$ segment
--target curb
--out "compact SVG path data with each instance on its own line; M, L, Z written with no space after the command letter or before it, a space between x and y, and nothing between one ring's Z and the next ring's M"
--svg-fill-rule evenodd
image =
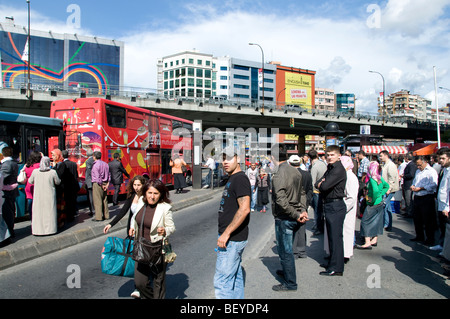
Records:
M8 268L31 260L84 242L104 235L103 229L107 222L105 221L94 226L90 226L65 233L60 233L47 237L38 238L35 242L18 247L10 248L6 247L0 250L0 270ZM201 195L173 203L172 210L174 212L200 203L211 199L222 191L219 189L210 192L209 194ZM127 224L127 220L122 218L115 226L113 232L126 228Z

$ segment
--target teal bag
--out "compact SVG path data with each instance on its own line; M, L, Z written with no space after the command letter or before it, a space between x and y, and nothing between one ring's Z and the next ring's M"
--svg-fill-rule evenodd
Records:
M133 244L133 239L130 237L126 237L125 239L117 237L108 237L104 245L101 255L101 266L102 272L111 275L127 277L134 277L135 262L132 258Z

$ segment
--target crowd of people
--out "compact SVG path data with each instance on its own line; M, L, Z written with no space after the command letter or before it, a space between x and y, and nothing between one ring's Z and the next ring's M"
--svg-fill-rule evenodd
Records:
M402 205L399 212L405 218L412 218L416 235L411 241L419 242L434 250L440 250L444 261L448 263L450 246L449 216L450 178L450 148L441 148L433 160L426 156L414 156L410 153L395 159L385 150L370 159L362 150L355 155L348 151L343 155L338 146L327 146L325 160L314 149L303 156L289 155L284 144L276 144L271 149L271 156L242 170L237 148L225 149L221 152L223 169L228 176L218 210L217 258L214 279L215 298L244 298L244 284L245 278L241 264L243 251L247 245L251 213L271 211L274 218L276 242L281 268L275 272L283 283L272 286L273 291L297 291L297 284L295 259L307 257L306 223L310 218L308 210L314 211L313 235L324 235L324 270L318 273L323 276L343 276L345 265L353 256L353 249L370 250L377 246L384 231L392 231L393 224L391 200L400 192ZM77 165L69 160L67 151L54 149L50 158L40 153L31 153L23 169L26 175L26 196L32 223L32 234L38 236L55 234L64 223L73 220L76 215L76 195L79 189ZM127 186L127 198L119 213L103 228L105 234L128 214L127 233L133 237L143 237L153 243L161 243L175 231L168 189L159 179L148 180L140 175L131 178ZM89 211L94 221L109 220L107 189L111 182L117 191L123 181L123 174L130 178L117 155L109 164L101 160L102 154L97 151L88 153L86 164L86 186L89 199ZM0 242L14 235L14 202L18 192L18 166L12 159L12 149L5 146L2 150L0 182L2 217L0 221ZM143 262L135 262L135 290L131 295L136 298L164 298L167 263L163 260L156 269ZM183 176L182 166L186 165L182 159L176 156L171 160L172 174ZM177 194L183 190L185 180L175 178ZM359 239L356 235L356 218L361 218ZM113 204L117 205L118 198L113 196Z
M276 144L271 151L273 155L269 161L258 163L251 163L245 171L247 182L240 179L239 194L236 190L238 186L234 180L227 184L221 203L230 203L230 193L235 201L228 218L228 224L220 219L227 210L223 204L219 211L219 238L234 222L241 221L233 226L236 231L226 236L233 236L238 229L241 234L240 249L234 254L229 256L227 272L220 268L226 257L219 251L215 280L216 297L243 297L243 285L240 276L240 257L245 247L248 234L246 214L258 211L264 213L271 197L271 206L275 221L276 242L281 268L275 272L283 282L271 288L275 291L295 291L297 287L295 265L295 258L307 257L305 223L309 220L308 211L309 206L314 212L313 235L324 235L324 262L320 266L326 269L318 274L325 276L343 276L345 264L352 258L354 249L370 250L377 246L384 231L390 232L393 228L393 210L404 218L412 218L416 235L410 241L419 242L433 250L438 250L443 262L444 274L449 275L450 246L449 219L450 175L450 149L442 148L433 156L415 156L411 153L395 157L387 151L371 155L371 160L363 150L354 155L349 149L343 154L338 146L327 146L325 159L319 157L318 151L312 150L303 156L293 155L289 157L285 146ZM235 170L227 169L227 173L241 172L237 152L223 157L225 162L233 163ZM361 219L359 237L355 228L357 218ZM237 269L235 277L229 274L230 268ZM224 240L218 242L218 247L224 247ZM233 288L226 292L224 286ZM239 219L230 217L237 216L241 211ZM397 212L396 201L400 206Z
M67 150L53 149L50 153L50 157L46 156L39 152L32 151L20 172L17 162L13 160L12 147L4 146L1 151L0 188L2 194L1 198L2 218L0 222L1 229L0 234L0 245L5 246L9 244L15 236L14 228L16 212L16 199L19 195L19 184L25 184L26 210L31 220L31 233L35 236L47 236L55 234L67 223L73 222L78 213L77 204L77 197L80 190L79 174L77 164L69 159L69 154ZM101 152L88 151L86 163L86 174L85 185L89 201L89 216L95 216L93 220L98 221L109 219L109 214L107 196L107 190L110 183L114 186L113 205L118 205L118 195L120 186L123 182L123 175L130 177L120 161L119 153L114 153L114 159L107 164L101 160Z

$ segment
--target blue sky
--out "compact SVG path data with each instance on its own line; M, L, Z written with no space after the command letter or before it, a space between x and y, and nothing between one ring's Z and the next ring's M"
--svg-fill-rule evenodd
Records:
M377 95L382 86L381 76L367 72L373 69L383 74L386 80L386 94L405 89L434 101L434 89L433 66L436 66L438 86L450 88L450 0L321 1L286 0L178 1L151 1L133 0L129 1L43 0L31 0L31 29L83 34L125 41L125 86L156 88L156 63L158 58L194 48L201 52L221 56L225 55L259 62L260 52L253 47L247 46L249 42L259 43L264 49L266 61L279 61L284 65L316 70L316 87L332 88L336 92L355 93L357 98L356 105L360 112L376 112ZM0 0L0 22L7 16L14 16L16 24L27 25L27 0ZM75 28L67 21L73 12L66 12L71 4L77 5L80 10L80 26ZM438 90L439 105L450 102L450 91Z

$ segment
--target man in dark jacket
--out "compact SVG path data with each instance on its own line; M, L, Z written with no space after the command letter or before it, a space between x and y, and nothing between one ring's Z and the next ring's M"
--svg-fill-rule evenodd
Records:
M413 157L412 153L408 153L405 158L408 163L405 168L403 174L403 185L402 185L405 203L405 212L403 215L404 217L413 218L413 203L412 192L410 188L412 185L417 169L417 167Z
M78 175L77 164L74 162L69 160L69 154L67 150L63 150L61 153L63 158L63 162L57 166L56 170L61 182L65 204L64 209L67 221L73 221L75 217L77 209L77 196L80 189L78 182Z
M124 167L120 160L120 154L116 152L113 156L115 158L110 162L108 164L111 176L111 182L114 186L113 202L113 206L118 204L118 196L120 192L120 188L122 183L123 183L123 174L124 174L129 178L131 177L130 176Z
M342 276L344 269L343 225L347 209L344 201L345 193L345 186L347 178L346 171L340 160L340 148L336 145L327 146L326 152L327 156L327 170L322 178L317 181L315 186L323 195L323 199L324 203L323 207L327 231L330 254L330 259L326 271L320 272L320 275L329 276Z
M275 218L275 228L277 243L277 247L282 269L277 271L277 275L284 279L284 283L271 287L275 291L297 291L295 262L293 250L293 239L301 224L306 222L308 218L305 192L302 185L302 175L298 170L287 163L287 150L285 145L275 144L271 150L271 156L273 161L276 166L272 181L272 212Z
M13 148L7 146L2 149L1 165L0 166L1 173L4 179L3 184L4 202L2 207L2 215L4 220L8 227L11 237L15 237L14 228L16 207L15 209L15 199L19 196L19 192L17 187L18 165L12 157L13 155Z

